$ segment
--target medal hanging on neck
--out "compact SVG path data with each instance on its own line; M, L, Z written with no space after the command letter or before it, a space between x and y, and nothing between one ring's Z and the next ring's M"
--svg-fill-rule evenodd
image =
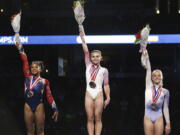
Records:
M160 96L162 91L161 87L159 87L156 91L155 85L152 89L152 102L151 107L153 110L157 110L158 108L156 103Z
M37 77L35 81L33 83L33 75L30 80L30 83L27 95L28 98L30 98L34 96L34 92L32 90L41 79L40 77Z
M100 66L95 67L95 65L92 65L91 70L92 72L90 78L91 76L91 80L89 84L91 88L96 88L96 85L95 80L100 68Z

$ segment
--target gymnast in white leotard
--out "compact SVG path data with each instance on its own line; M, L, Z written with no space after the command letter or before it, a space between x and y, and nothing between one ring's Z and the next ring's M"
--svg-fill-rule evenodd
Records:
M87 124L88 134L91 135L99 135L101 134L102 126L101 115L102 117L103 108L107 108L106 107L110 102L110 90L109 83L108 70L100 65L101 59L102 61L101 51L97 50L93 50L89 55L89 51L84 38L85 35L83 31L80 31L80 36L82 41L82 45L85 56L86 72L86 85L87 85L86 89L85 102L85 106L87 117ZM106 95L106 100L104 101L103 93L103 89L102 86L104 87L105 97Z
M86 89L89 94L90 94L93 99L95 99L100 92L102 92L103 89L102 86L104 82L104 85L108 85L108 70L106 68L102 67L99 65L92 64L92 62L90 60L89 56L89 52L85 52L85 56L86 72L86 83L87 85ZM93 87L92 88L91 83L94 83L94 85L97 85ZM93 52L99 52L98 50L94 50Z
M163 113L164 115L166 124L165 129L165 131L166 135L168 135L170 132L171 127L170 126L169 109L168 104L169 106L169 92L167 89L163 88L163 76L162 71L157 69L155 70L151 73L151 67L147 50L144 50L141 57L141 62L143 66L146 70L146 81L145 100L145 107L144 126L144 130L146 135L162 135L164 130L163 119Z

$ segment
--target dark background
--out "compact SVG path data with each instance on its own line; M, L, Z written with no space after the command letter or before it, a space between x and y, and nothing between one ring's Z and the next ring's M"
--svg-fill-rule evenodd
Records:
M85 80L85 68L82 49L80 45L57 45L41 46L26 46L24 47L30 61L35 60L43 60L49 72L41 74L51 82L51 87L53 95L60 109L60 118L59 122L55 123L51 120L52 111L45 99L46 111L46 122L45 127L46 135L87 135L86 126L86 116L84 108ZM111 102L107 109L103 112L103 128L102 135L144 135L143 128L144 104L145 71L142 67L140 61L139 46L130 45L89 45L90 50L94 49L98 49L102 50L104 59L102 65L108 68L110 75L111 97ZM160 14L156 14L156 0L87 0L85 5L86 19L84 23L85 30L87 35L96 34L134 34L147 23L150 23L152 29L151 34L179 34L180 30L180 21L178 11L179 0L159 0L159 6ZM5 0L0 0L0 9L5 9L0 14L0 35L13 35L13 31L11 27L9 16L21 9L23 10L22 18L21 35L71 35L78 34L78 27L73 15L72 6L72 0ZM22 135L26 133L23 115L23 107L24 103L23 92L23 81L22 64L17 49L13 46L0 46L0 134L5 135L15 134L16 135ZM164 87L170 90L170 112L172 127L172 131L171 135L180 135L180 129L179 128L180 122L179 116L180 112L179 101L180 95L179 86L180 76L180 48L179 44L150 44L148 47L153 70L157 68L162 70L164 75ZM63 58L65 67L64 69L65 76L58 76L58 57Z

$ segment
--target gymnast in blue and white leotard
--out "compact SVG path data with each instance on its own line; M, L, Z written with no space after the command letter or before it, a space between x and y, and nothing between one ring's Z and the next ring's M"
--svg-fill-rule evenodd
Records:
M56 122L57 121L58 115L58 109L55 102L53 97L51 93L49 82L47 79L41 77L40 74L42 70L42 65L40 61L36 61L32 62L31 66L29 68L28 60L25 52L21 43L16 43L17 48L19 51L20 57L22 61L24 75L25 79L25 82L24 87L25 85L24 92L25 99L24 112L24 116L27 129L27 135L34 135L35 128L36 126L36 129L37 135L44 135L44 128L45 114L43 100L43 94L45 91L47 100L51 106L53 111L54 111L53 118Z
M155 69L151 74L151 67L147 50L144 50L141 57L141 62L143 66L146 70L146 81L145 100L145 119L144 123L145 127L145 133L148 135L161 135L164 132L159 129L159 131L156 129L155 129L148 128L152 126L146 126L149 125L154 125L155 127L156 128L156 125L161 125L163 126L163 113L166 123L166 127L165 129L166 133L170 132L170 126L169 107L168 109L169 101L169 92L167 89L163 88L163 76L161 70ZM155 131L151 134L150 133L150 131ZM158 131L158 133L154 133L157 132ZM163 131L163 127L162 128ZM147 130L149 129L149 131Z

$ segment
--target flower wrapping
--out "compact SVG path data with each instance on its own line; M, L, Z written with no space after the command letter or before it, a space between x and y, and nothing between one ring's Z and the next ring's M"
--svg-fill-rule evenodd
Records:
M76 20L79 25L82 25L83 21L84 23L85 17L84 9L83 5L83 1L74 1L74 7L73 5L74 15Z
M15 33L19 33L20 29L21 13L20 11L19 13L12 17L11 24L13 29Z
M135 35L135 36L136 37L135 44L140 44L140 48L139 52L142 53L143 51L144 49L145 51L148 43L148 38L150 33L150 29L151 30L149 25L147 24L140 32Z

